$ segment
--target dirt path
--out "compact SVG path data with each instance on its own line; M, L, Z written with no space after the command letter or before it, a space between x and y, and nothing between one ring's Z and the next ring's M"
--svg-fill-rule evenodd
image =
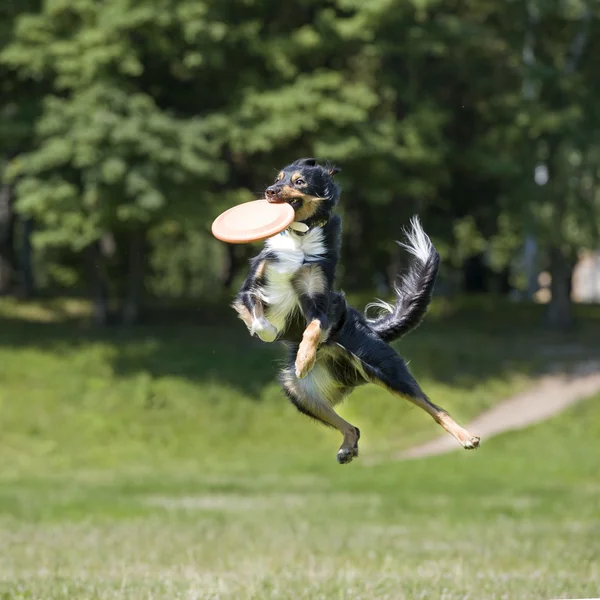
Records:
M508 431L521 429L549 418L577 402L600 392L600 361L590 361L580 364L569 373L544 375L533 388L504 401L475 418L466 428L474 434L481 437L482 446L493 436ZM457 442L446 433L438 438L393 456L394 460L412 459L441 454L461 449Z

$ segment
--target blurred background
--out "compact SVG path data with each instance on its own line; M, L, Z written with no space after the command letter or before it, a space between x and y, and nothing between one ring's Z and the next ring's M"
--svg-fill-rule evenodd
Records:
M600 266L600 5L594 0L367 0L4 0L0 5L0 598L588 598L600 592L600 513L598 497ZM427 323L397 346L430 396L464 424L493 409L489 443L483 424L481 451L407 460L406 452L442 434L428 416L374 388L359 389L340 412L362 430L361 459L344 469L334 462L340 436L308 421L288 404L273 378L283 350L252 340L228 306L258 245L228 246L210 236L211 221L231 205L261 197L282 166L305 155L340 166L344 236L338 284L359 309L376 296L389 299L392 280L407 258L394 242L417 213L443 258L440 277Z

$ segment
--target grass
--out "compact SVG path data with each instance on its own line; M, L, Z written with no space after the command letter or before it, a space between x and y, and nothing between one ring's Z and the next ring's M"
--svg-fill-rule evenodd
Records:
M224 318L214 325L200 313L194 324L168 323L157 317L153 326L101 332L87 327L79 304L75 315L64 306L0 304L0 598L234 598L239 600L270 598L578 598L600 596L600 485L597 478L600 431L599 399L593 399L550 421L527 430L485 441L481 451L408 462L340 467L335 462L338 434L318 427L294 412L272 382L279 351L246 338L241 325ZM468 303L462 306L436 305L426 325L399 346L419 380L432 397L462 421L524 386L546 362L594 354L597 314L586 307L586 327L569 340L540 332L536 307L513 308L509 318L496 318L506 307L481 305L474 315ZM362 429L362 455L392 452L439 433L426 416L371 386L356 393L342 411Z

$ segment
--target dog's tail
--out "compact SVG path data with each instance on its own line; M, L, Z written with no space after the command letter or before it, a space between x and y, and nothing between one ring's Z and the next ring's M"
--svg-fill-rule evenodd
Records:
M381 314L373 319L368 319L369 326L386 342L394 341L409 332L420 324L429 306L439 267L440 258L437 251L424 231L416 215L411 221L411 228L406 233L406 243L397 242L414 256L406 273L401 276L394 287L396 299L395 307L381 300L368 304L364 313L375 307L383 309Z

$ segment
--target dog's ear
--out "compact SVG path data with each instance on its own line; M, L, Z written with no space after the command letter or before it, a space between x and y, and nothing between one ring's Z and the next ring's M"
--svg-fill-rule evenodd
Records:
M303 158L296 160L293 164L292 162L293 166L316 166L317 160L314 158Z
M329 175L333 177L334 176L340 172L341 172L341 169L335 166L332 166L328 168L328 171Z

